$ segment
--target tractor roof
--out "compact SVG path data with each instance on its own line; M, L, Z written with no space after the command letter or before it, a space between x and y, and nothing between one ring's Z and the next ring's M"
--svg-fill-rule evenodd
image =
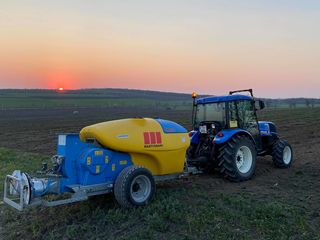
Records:
M213 96L201 98L197 99L197 104L214 103L223 102L239 100L253 100L253 98L251 96L236 94L232 95L218 96Z

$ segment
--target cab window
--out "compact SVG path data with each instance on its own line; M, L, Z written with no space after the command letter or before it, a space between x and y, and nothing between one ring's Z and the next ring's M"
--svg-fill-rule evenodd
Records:
M238 114L238 118L239 126L244 129L251 133L251 134L255 134L259 132L257 119L254 110L254 103L251 101L238 101L237 104Z
M229 124L230 128L234 128L237 127L248 131L254 134L258 132L258 125L256 115L255 115L253 102L251 101L240 100L240 101L229 102Z
M195 121L196 127L200 122L207 121L214 121L218 122L222 124L222 126L225 126L225 113L226 115L225 106L225 102L221 103L217 103L199 104L197 107L196 112L196 116Z

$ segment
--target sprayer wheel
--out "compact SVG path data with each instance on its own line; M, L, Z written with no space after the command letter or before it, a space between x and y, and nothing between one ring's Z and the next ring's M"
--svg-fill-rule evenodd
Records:
M123 208L128 208L136 206L143 206L149 203L152 199L154 195L155 191L155 182L153 177L150 171L145 168L138 166L129 166L121 171L119 175L116 180L114 187L114 194L116 199L120 206L125 207Z

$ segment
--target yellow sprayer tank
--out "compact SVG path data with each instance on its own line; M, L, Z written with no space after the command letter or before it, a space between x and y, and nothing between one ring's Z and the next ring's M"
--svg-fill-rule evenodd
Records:
M117 120L100 123L83 128L80 133L80 137L82 141L85 141L94 139L99 142L102 146L112 150L128 153L131 157L132 161L135 165L143 166L151 171L153 175L163 175L183 172L186 154L186 151L190 144L189 136L186 129L180 125L174 122L162 119L140 118L132 118L128 119Z

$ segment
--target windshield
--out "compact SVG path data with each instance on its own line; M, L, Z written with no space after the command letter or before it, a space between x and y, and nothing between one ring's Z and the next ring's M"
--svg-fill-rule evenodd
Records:
M200 122L207 121L213 121L221 123L222 126L225 126L225 113L226 115L225 108L225 102L220 102L222 103L215 103L201 104L197 105L196 111L195 122L195 126L198 126Z

